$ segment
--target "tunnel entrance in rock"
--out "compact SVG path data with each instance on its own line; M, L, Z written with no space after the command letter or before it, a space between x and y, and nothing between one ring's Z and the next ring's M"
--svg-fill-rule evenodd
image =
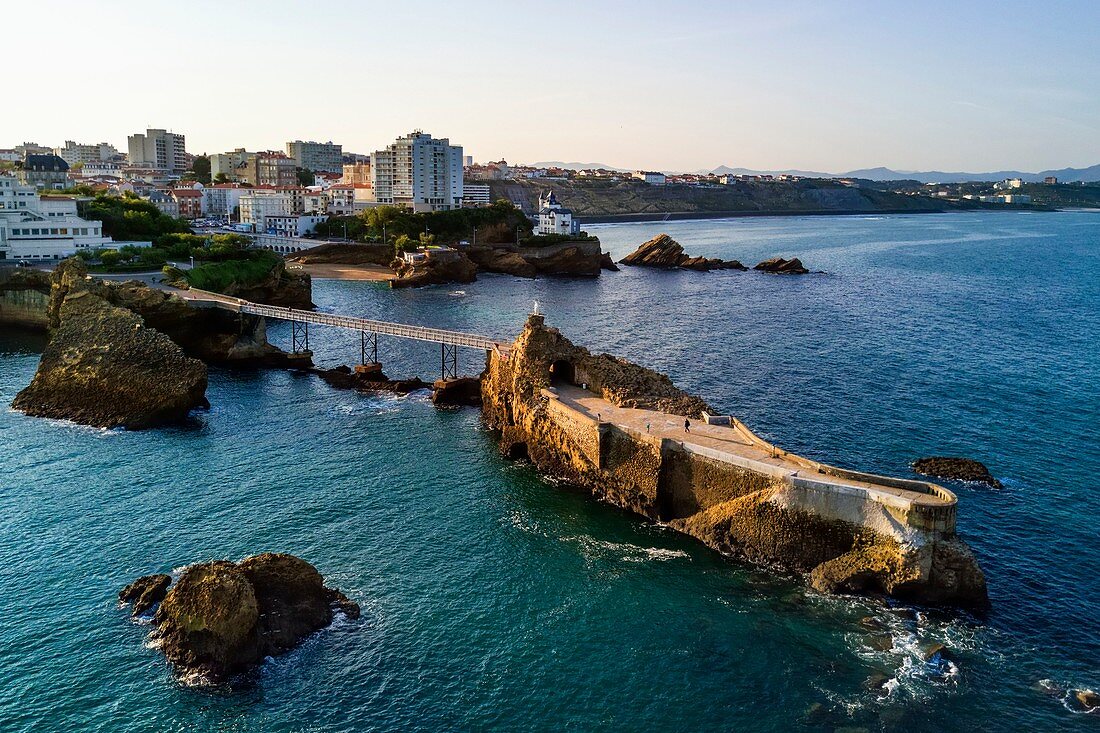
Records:
M576 385L576 371L574 365L570 362L566 360L556 360L551 364L550 371L551 381L552 385Z

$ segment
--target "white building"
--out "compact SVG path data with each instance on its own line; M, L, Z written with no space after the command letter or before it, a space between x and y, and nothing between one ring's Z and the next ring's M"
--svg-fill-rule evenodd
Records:
M487 206L491 203L490 192L490 186L487 184L471 184L463 182L463 205L468 207Z
M650 171L635 171L631 174L634 179L643 181L648 184L655 185L664 185L666 182L666 178L663 173Z
M254 232L265 232L268 228L267 221L269 217L287 217L295 215L293 195L281 193L264 191L252 191L240 197L239 201L240 211L240 223L252 225Z
M11 176L0 176L0 260L58 260L75 254L79 250L101 248L117 249L125 245L149 246L149 242L115 242L109 237L102 236L102 222L86 220L78 216L76 200L69 197L41 197L34 187L21 184Z
M184 135L172 133L162 129L147 129L145 134L138 133L128 137L128 157L131 164L169 172L186 170L187 166Z
M298 141L286 142L286 152L288 157L294 159L297 166L313 171L342 172L343 156L342 145L330 142Z
M549 190L547 194L540 196L539 219L537 234L542 235L549 235L553 234L574 236L580 233L579 224L573 217L572 211L561 206L553 192Z
M371 157L371 172L374 200L379 204L392 204L408 207L417 212L450 210L462 207L463 191L463 147L451 145L448 139L436 139L421 131L415 131L391 144L386 149L377 151Z
M96 144L80 144L73 141L65 141L63 147L54 148L53 152L64 160L71 166L116 160L120 155L119 151L111 144L104 142Z
M266 217L263 229L257 231L267 234L286 237L301 237L313 232L318 224L329 219L324 215L272 215Z

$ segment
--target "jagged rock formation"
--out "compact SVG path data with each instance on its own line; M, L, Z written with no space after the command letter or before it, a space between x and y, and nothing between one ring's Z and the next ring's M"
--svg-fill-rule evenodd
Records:
M329 369L312 369L311 372L317 375L330 386L339 389L353 389L364 392L383 391L404 394L432 386L417 377L401 380L390 380L383 372L380 364L359 365L354 369L345 365Z
M730 269L743 270L748 269L741 262L690 256L685 254L682 246L667 234L660 234L641 245L632 253L620 260L620 264L663 269L679 268L706 271L718 269Z
M479 272L497 273L532 278L540 276L595 277L600 275L602 259L599 240L564 242L517 247L513 245L483 246L469 247L463 251L477 264Z
M99 427L141 429L181 420L194 408L206 406L207 369L202 362L186 356L181 348L165 335L145 326L141 318L129 310L114 306L90 290L77 289L65 292L57 308L51 308L51 322L57 322L31 384L19 392L12 406L28 415L68 420Z
M805 268L798 258L794 258L787 260L782 258L776 257L761 262L754 266L754 270L777 274L806 274L810 271Z
M153 636L169 661L186 682L218 684L261 663L264 658L287 652L309 635L332 623L334 606L351 618L359 618L359 607L337 590L326 588L319 572L308 562L287 554L266 553L235 562L215 561L189 566L162 598L153 620ZM148 588L159 588L167 576L147 576L123 590L120 601L133 597L135 585L144 594Z
M468 283L476 280L477 266L468 256L456 250L434 251L421 262L409 263L399 258L390 263L397 276L389 281L391 288L420 287L433 284Z
M124 604L131 604L132 616L140 616L151 610L163 600L171 583L171 576L164 574L154 574L139 578L121 590L119 594L119 603Z
M611 252L603 252L601 256L600 265L601 269L616 272L620 271L620 269L614 261L610 253Z
M913 463L913 471L922 474L942 478L981 483L997 488L1002 488L1001 482L994 477L986 466L980 462L972 459L957 457L933 456L919 459Z
M479 272L485 272L512 275L517 277L534 278L538 273L537 267L513 249L501 247L472 247L467 250L468 257L476 263Z
M830 476L853 478L853 473L784 454L798 471L697 447L597 419L557 400L554 385L577 384L619 406L647 408L694 419L703 411L714 414L700 399L678 390L668 377L609 355L593 356L532 316L507 355L493 352L482 381L483 414L488 425L500 431L500 449L510 457L526 456L540 469L590 490L595 496L678 529L727 554L807 574L809 582L821 592L880 593L926 603L982 608L988 604L984 577L970 549L954 535L954 497L940 487L923 503L911 504L859 490L831 494ZM884 481L883 486L898 486L898 480L859 476Z

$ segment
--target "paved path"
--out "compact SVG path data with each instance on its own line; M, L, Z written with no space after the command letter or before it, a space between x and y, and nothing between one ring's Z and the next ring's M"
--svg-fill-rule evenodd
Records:
M923 503L949 504L946 500L931 494L836 476L819 474L807 459L795 456L784 456L782 452L774 455L768 446L755 442L735 428L722 425L711 425L695 420L691 421L690 433L685 431L683 417L653 410L619 407L589 391L570 385L554 385L563 404L588 414L591 418L687 444L724 452L791 471L799 471L801 476L834 484L851 486Z

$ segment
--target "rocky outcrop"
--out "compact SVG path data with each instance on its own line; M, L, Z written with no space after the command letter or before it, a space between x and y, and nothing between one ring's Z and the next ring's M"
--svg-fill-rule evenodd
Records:
M6 268L0 268L0 325L14 326L37 331L45 331L48 327L48 308L51 284L49 273L35 268Z
M410 392L431 387L431 385L417 377L409 379L397 380L390 379L383 373L381 364L357 365L353 370L350 366L343 365L330 369L315 369L309 370L318 376L330 386L339 389L352 389L364 392L384 391L399 394L406 394Z
M786 259L776 257L761 262L754 266L753 270L776 274L806 274L810 271L805 268L798 258Z
M265 279L258 283L247 285L235 284L225 289L224 294L258 303L302 309L311 309L315 307L312 301L312 283L310 274L287 270L284 262L280 259Z
M188 567L162 598L152 621L154 641L184 680L191 683L218 684L261 663L265 657L281 654L293 648L306 637L331 623L336 608L351 618L359 617L359 607L337 590L326 588L319 572L308 562L287 554L265 553L236 563L225 561L205 562ZM160 588L167 576L148 576L125 588L119 598L132 598L137 586L143 595L151 588Z
M912 467L915 472L925 475L941 478L980 483L996 488L1002 488L1001 482L994 477L983 463L973 459L958 457L931 456L919 459L914 462Z
M954 505L932 503L927 511L875 504L873 498L822 498L821 480L808 477L795 483L782 469L750 460L721 458L721 451L690 449L675 440L620 426L614 421L602 423L563 404L553 396L566 384L578 385L618 406L645 408L694 419L703 411L714 414L701 399L682 392L665 376L610 355L594 356L543 324L541 316L532 316L507 354L492 352L482 382L483 415L488 425L500 432L500 448L506 455L528 457L539 469L587 489L597 497L677 529L726 554L806 574L811 585L822 592L884 594L919 602L981 609L988 603L984 576L968 547L954 535ZM800 459L811 476L843 471ZM735 442L746 439L741 433L730 433Z
M477 265L463 253L456 250L440 250L431 252L424 260L414 263L409 263L401 259L394 260L391 264L397 276L389 281L391 288L421 287L426 285L456 283L467 283L476 281Z
M598 277L602 268L603 257L598 239L571 242L559 242L518 247L510 245L468 247L463 251L478 265L478 271L532 278L540 276L565 277Z
M537 268L530 262L513 249L502 247L477 247L467 249L467 254L476 264L479 272L483 272L512 275L517 277L534 278L538 273Z
M609 252L603 252L601 256L600 265L601 269L616 272L620 271L620 269L615 262Z
M460 377L460 378L436 380L433 385L432 402L439 406L481 406L481 393L480 378L472 377Z
M203 363L187 356L180 347L165 335L146 326L138 314L113 305L92 290L58 287L72 273L64 271L54 284L58 307L50 312L56 324L31 384L18 393L12 406L28 415L68 420L97 427L142 429L182 420L194 408L206 406L207 369Z
M748 269L739 262L690 256L684 253L683 247L667 234L660 234L639 246L635 251L621 260L621 264L662 269L682 268L703 271L722 269L730 269L743 270Z
M157 606L166 596L172 578L165 574L155 574L141 577L125 587L119 594L119 603L124 604L131 604L132 616L138 616L143 615Z

